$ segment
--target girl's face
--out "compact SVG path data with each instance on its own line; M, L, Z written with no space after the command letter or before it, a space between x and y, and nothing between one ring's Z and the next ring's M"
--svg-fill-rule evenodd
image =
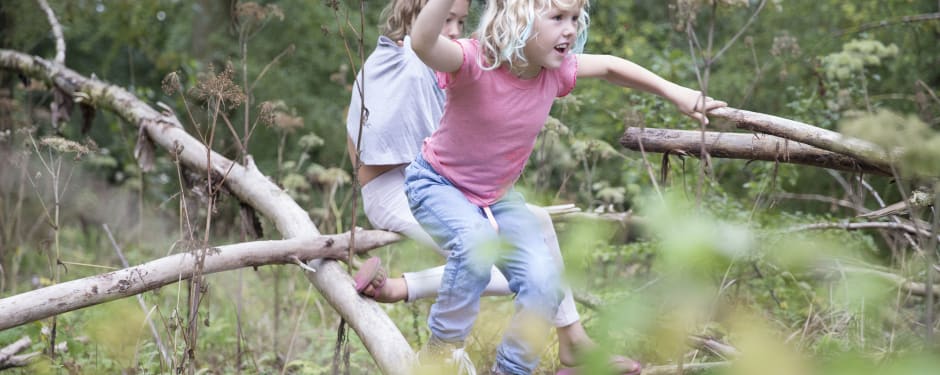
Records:
M459 0L454 2L440 34L451 39L456 39L462 35L465 21L468 15L470 0L463 1Z
M534 22L532 31L534 36L527 41L523 51L530 64L527 70L534 70L528 73L537 74L540 68L553 69L559 68L567 55L574 47L578 30L578 20L582 9L563 10L553 6L537 17Z

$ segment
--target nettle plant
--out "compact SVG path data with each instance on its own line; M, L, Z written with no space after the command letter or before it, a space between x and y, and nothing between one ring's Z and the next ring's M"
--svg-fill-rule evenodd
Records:
M873 109L869 93L869 81L880 81L882 77L878 74L879 68L883 67L886 61L899 55L899 48L893 44L886 45L876 40L863 40L855 39L843 45L842 50L822 57L821 62L826 79L837 94L827 102L827 106L833 110L850 109L855 98L860 97L864 99L865 106L870 113Z

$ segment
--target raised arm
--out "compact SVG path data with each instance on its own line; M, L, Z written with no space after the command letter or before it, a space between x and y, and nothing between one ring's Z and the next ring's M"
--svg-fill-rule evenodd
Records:
M703 100L701 92L675 84L636 64L624 59L608 55L601 55L579 54L577 77L600 78L617 85L641 90L661 96L674 103L682 113L695 119L708 121L704 114L713 109L726 106L725 102L715 100L709 97Z
M455 0L429 0L416 19L411 32L412 48L425 64L437 71L449 73L457 72L463 61L463 55L461 47L455 42L440 34Z

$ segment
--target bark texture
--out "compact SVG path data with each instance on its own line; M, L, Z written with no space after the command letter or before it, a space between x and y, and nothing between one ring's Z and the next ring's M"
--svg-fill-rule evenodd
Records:
M642 150L649 152L701 156L703 137L704 135L705 150L711 157L781 162L847 171L860 172L869 174L890 175L876 166L842 154L825 150L802 143L771 135L761 134L729 133L707 131L703 133L699 131L646 128L628 128L620 141L621 145L632 150L641 151L640 144L642 140Z

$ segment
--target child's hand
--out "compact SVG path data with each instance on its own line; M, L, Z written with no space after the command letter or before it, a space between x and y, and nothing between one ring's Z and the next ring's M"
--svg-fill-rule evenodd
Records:
M670 96L680 111L684 114L707 125L708 121L706 114L713 109L719 108L727 106L727 102L716 100L710 97L704 97L700 91L694 90L680 86L676 91L674 96Z

